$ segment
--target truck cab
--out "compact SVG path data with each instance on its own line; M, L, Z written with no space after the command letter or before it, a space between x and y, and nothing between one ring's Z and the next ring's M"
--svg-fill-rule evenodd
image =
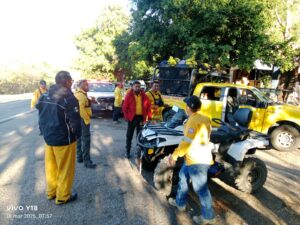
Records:
M159 74L154 75L154 79L159 80L162 96L166 104L170 106L176 106L185 109L185 104L182 98L192 95L198 96L202 103L201 112L211 118L217 118L230 123L230 114L230 110L236 110L239 108L249 108L252 112L252 117L249 128L269 135L273 147L280 151L290 151L299 148L300 144L300 107L291 105L276 103L265 95L255 87L240 85L230 84L227 79L221 76L210 76L206 75L205 80L203 75L196 74L195 70L184 66L178 67L163 67L159 68ZM209 76L213 82L205 82ZM213 122L211 124L216 127L219 125ZM233 104L237 107L228 107ZM163 113L169 111L166 108Z

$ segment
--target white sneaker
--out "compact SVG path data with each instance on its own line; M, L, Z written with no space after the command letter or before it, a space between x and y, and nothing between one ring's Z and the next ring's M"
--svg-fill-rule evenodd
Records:
M201 217L203 216L194 216L193 219L194 222L201 225L214 224L216 223L216 219L215 218L208 220Z
M181 212L186 210L186 206L178 206L175 199L173 198L169 198L168 201L170 205L175 206L180 212L181 210Z

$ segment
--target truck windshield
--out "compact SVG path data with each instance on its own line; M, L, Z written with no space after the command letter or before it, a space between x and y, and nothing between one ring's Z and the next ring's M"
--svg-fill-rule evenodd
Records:
M114 85L109 83L89 83L89 92L114 92Z
M259 90L255 88L252 89L252 90L257 96L260 100L270 103L271 103L275 102L270 98L268 97L263 93Z
M168 67L164 68L159 68L159 73L156 78L157 79L159 80L160 86L160 90L162 94L169 95L184 96L188 96L189 90L190 81L191 77L190 76L190 72L189 68Z

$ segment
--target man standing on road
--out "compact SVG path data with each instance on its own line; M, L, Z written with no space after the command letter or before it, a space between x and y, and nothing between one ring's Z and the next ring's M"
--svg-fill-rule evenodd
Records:
M179 211L184 211L186 207L186 198L188 193L189 181L191 179L194 191L198 194L200 201L202 214L199 216L194 216L193 219L197 224L215 224L214 213L212 205L212 198L207 183L207 172L212 160L211 148L209 144L209 139L211 131L211 123L209 118L200 113L201 103L197 96L192 96L184 99L184 101L187 104L186 109L189 118L185 125L184 132L184 136L178 147L173 154L169 156L169 164L174 165L178 157L184 157L184 163L179 173L179 177L180 179L176 199L169 198L169 204L177 207Z
M40 86L37 90L34 91L33 96L31 102L31 109L34 109L36 104L38 101L38 100L42 94L46 93L49 90L46 87L46 81L44 80L42 80L39 82Z
M118 84L114 91L114 98L115 96L114 105L113 117L113 121L115 124L119 123L119 118L121 113L122 99L123 84L122 83L118 83Z
M153 81L151 89L147 92L146 93L151 103L151 109L152 117L152 121L159 122L163 121L162 115L162 111L164 107L164 102L159 91L159 85L158 81Z
M136 130L136 134L138 134L144 122L151 119L151 105L149 100L146 94L141 89L141 85L139 81L134 81L133 84L132 88L128 93L125 98L124 103L122 108L124 115L124 119L128 120L128 124L126 138L126 152L125 156L130 159L130 154L132 138L134 133L135 128Z
M39 112L39 123L40 129L46 143L45 148L45 169L47 188L47 198L50 200L56 198L56 204L59 205L68 203L77 199L77 193L71 193L74 179L76 158L76 140L80 135L81 130L80 123L79 107L78 102L71 91L72 79L69 72L65 71L61 71L56 74L55 80L56 84L50 87L49 92L42 95L36 106Z
M87 93L89 90L88 81L85 79L78 81L78 85L75 93L75 97L78 99L80 111L81 121L81 136L77 141L77 162L80 163L84 162L84 166L87 168L95 168L96 164L93 163L90 158L90 145L91 141L90 126L92 112L91 107L91 100L87 98Z

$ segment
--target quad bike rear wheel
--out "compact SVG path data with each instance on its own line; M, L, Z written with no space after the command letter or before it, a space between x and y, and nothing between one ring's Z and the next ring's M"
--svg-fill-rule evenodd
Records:
M241 191L248 193L252 193L258 191L264 184L266 180L267 176L267 170L266 166L264 162L257 158L251 157L245 159L241 166L237 176L235 178L235 184L237 188Z

